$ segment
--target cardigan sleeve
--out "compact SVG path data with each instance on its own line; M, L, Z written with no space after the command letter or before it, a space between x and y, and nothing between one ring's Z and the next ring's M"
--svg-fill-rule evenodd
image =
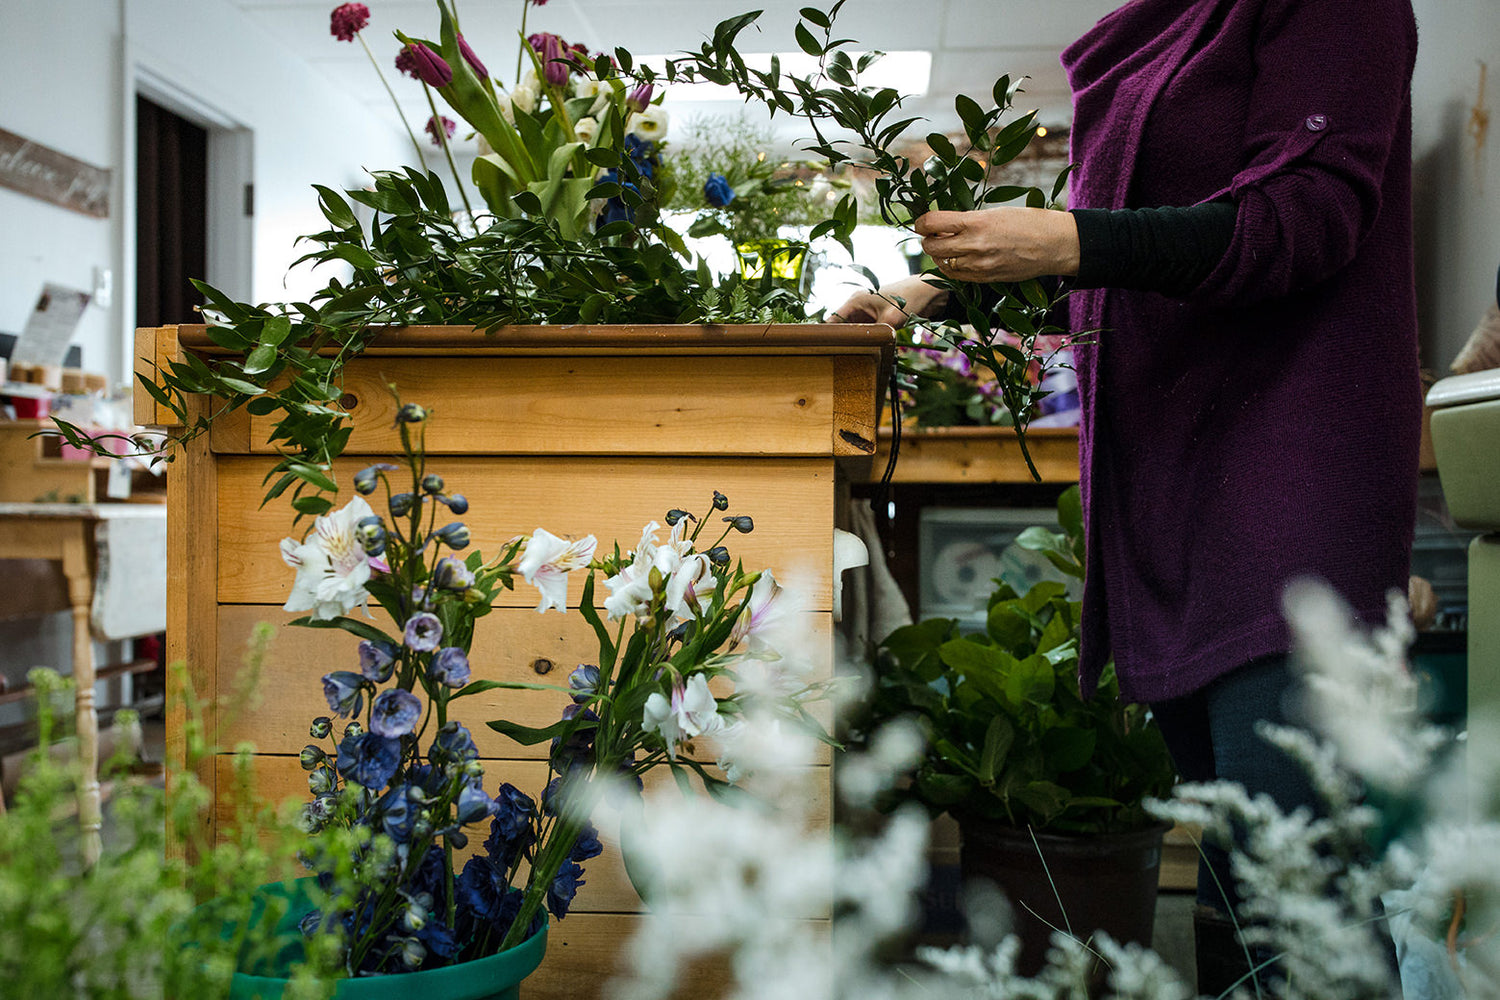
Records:
M1219 264L1191 294L1191 298L1220 305L1241 305L1294 293L1323 281L1352 260L1382 207L1382 188L1391 151L1410 124L1409 88L1416 47L1416 30L1410 0L1268 0L1255 38L1255 71L1244 138L1245 165L1227 188L1206 200L1230 195L1238 206L1233 239ZM1391 205L1391 211L1409 211L1409 205Z

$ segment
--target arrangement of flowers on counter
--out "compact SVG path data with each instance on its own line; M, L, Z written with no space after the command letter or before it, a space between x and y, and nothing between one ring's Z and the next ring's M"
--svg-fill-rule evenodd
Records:
M282 557L298 573L286 609L311 613L293 624L345 630L360 638L357 665L327 673L321 683L331 714L314 719L301 759L313 797L303 814L313 839L305 854L325 885L347 889L302 922L306 933L344 933L348 975L401 972L469 961L511 948L539 929L547 911L562 920L585 877L584 865L603 851L589 814L604 795L638 795L644 773L660 765L697 778L713 794L732 787L698 758L700 738L715 737L722 771L738 776L734 738L750 695L741 681L765 696L769 676L778 695L766 704L782 718L826 737L805 706L826 693L827 682L808 680L798 660L775 651L777 629L788 625L787 597L769 570L753 574L731 559L727 539L754 529L751 517L728 513L729 499L716 492L702 515L672 509L663 525L648 523L633 551L600 554L593 535L570 541L542 529L507 543L493 559L470 551L470 529L460 520L469 503L428 466L423 442L428 414L411 402L398 409L403 461L371 465L355 477L356 496L342 509L318 518L305 538L282 541ZM568 578L587 573L579 610L599 638L598 662L577 665L563 686L488 678L472 647L478 622L518 576L541 593L537 611L566 610ZM460 699L495 689L555 691L561 703L559 720L540 729L501 719L487 724L523 745L549 744L547 784L528 793L509 783L489 785L470 731L453 715ZM388 614L390 628L353 614L373 600ZM457 863L472 837L483 849ZM378 515L365 498L379 495L386 511ZM609 593L596 608L595 580ZM736 690L715 695L721 678Z

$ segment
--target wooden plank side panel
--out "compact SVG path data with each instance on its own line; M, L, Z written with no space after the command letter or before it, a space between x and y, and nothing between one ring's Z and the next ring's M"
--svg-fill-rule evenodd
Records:
M924 431L907 431L902 434L893 481L899 483L1028 483L1033 481L1012 428L944 428ZM1076 482L1078 478L1078 443L1076 429L1038 429L1027 432L1027 446L1043 482ZM880 448L873 464L876 475L883 471L888 461L891 441L889 428L881 430Z
M260 668L255 704L238 703L226 722L222 744L232 747L243 741L253 743L261 754L297 754L308 741L308 726L315 716L328 714L319 678L331 670L357 670L357 639L343 630L281 627L293 617L275 606L223 606L218 610L218 684L221 690L234 689L254 627L263 621L276 627ZM513 608L498 610L480 620L471 659L474 678L567 685L567 675L581 662L596 662L598 647L594 632L576 610L563 614ZM524 747L490 729L485 722L502 718L533 728L555 723L570 699L556 691L494 690L454 702L452 715L469 729L483 758L546 758L548 746ZM832 677L832 622L828 613L804 614L806 643L799 655L811 661L810 680ZM700 739L695 757L711 761L717 757L717 746ZM830 724L831 704L817 704L815 712L825 726ZM829 756L822 747L821 760Z
M599 358L394 358L353 360L345 367L342 404L351 414L353 433L346 454L387 454L399 451L399 439L392 429L397 405L388 385L396 384L403 400L427 406L434 416L425 427L428 454L749 454L828 455L828 430L833 414L832 361L825 357L621 357ZM256 452L275 452L266 442L273 425L272 416L252 418L249 439Z
M729 514L751 514L756 530L726 538L732 554L749 569L769 567L803 594L806 610L831 609L833 459L787 458L722 462L713 459L454 457L430 464L429 470L445 477L450 490L466 494L471 508L464 517L479 548L491 554L508 540L541 526L558 535L577 537L594 533L603 549L618 541L623 552L638 545L643 526L675 507L707 514L714 489L730 498ZM221 458L217 487L220 531L217 571L219 599L222 603L282 604L290 591L294 573L281 561L278 542L291 533L292 513L279 501L260 508L265 457ZM516 591L502 595L506 606L534 606L535 593L520 582ZM333 468L339 481L348 484L363 462L341 459ZM576 605L582 588L581 574L572 574L569 602ZM718 537L716 517L703 534L709 545ZM383 494L377 494L375 507L383 507Z
M570 912L585 913L636 913L646 909L627 874L620 846L622 811L618 805L605 804L596 809L593 818L605 849L600 856L584 864L586 886L580 890ZM287 816L309 799L305 775L296 757L258 756L252 759L255 790L264 802L285 803ZM509 782L537 801L550 776L542 761L484 761L486 790L494 791L503 782ZM807 769L798 801L806 803L810 831L827 830L831 819L831 769L825 765ZM233 821L235 810L233 791L237 786L233 757L216 757L219 788L224 792L214 804L214 818L221 828ZM667 802L683 794L667 768L661 767L646 775L647 795ZM460 870L468 857L482 850L482 842L489 832L486 824L469 828L470 845L455 855L455 870ZM807 912L786 914L793 917L827 917L830 910L824 904ZM705 794L694 777L692 794Z

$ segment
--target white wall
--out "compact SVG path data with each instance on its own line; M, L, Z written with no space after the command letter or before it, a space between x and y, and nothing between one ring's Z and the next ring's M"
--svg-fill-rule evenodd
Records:
M1414 111L1414 205L1417 247L1417 274L1424 365L1442 376L1495 294L1496 269L1500 266L1500 139L1500 0L1414 0L1419 26L1419 52L1413 87ZM1488 79L1483 99L1492 119L1487 140L1479 147L1467 129L1479 92L1479 60L1488 63Z
M242 290L260 302L302 299L325 279L304 271L284 285L288 264L308 248L294 246L295 237L324 227L311 183L352 186L362 182L362 168L399 164L405 139L222 0L51 0L46 3L0 3L0 126L115 173L110 219L97 220L0 188L0 330L20 330L45 279L89 289L96 265L115 272L115 302L111 310L89 309L78 333L88 367L128 379L133 277L134 90L140 73L178 94L219 125L243 128L253 134L251 172L255 185L255 215L250 231L249 285Z

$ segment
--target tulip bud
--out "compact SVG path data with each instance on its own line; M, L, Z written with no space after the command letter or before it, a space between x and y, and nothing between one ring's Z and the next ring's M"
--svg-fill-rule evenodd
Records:
M457 43L462 57L470 66L476 76L483 80L489 77L487 69L474 52L467 42L462 34L457 34Z
M446 61L429 47L419 42L408 43L407 48L411 54L418 77L427 85L434 88L444 88L452 82L452 69ZM407 422L419 422L422 417L418 418ZM411 407L416 404L406 404Z

